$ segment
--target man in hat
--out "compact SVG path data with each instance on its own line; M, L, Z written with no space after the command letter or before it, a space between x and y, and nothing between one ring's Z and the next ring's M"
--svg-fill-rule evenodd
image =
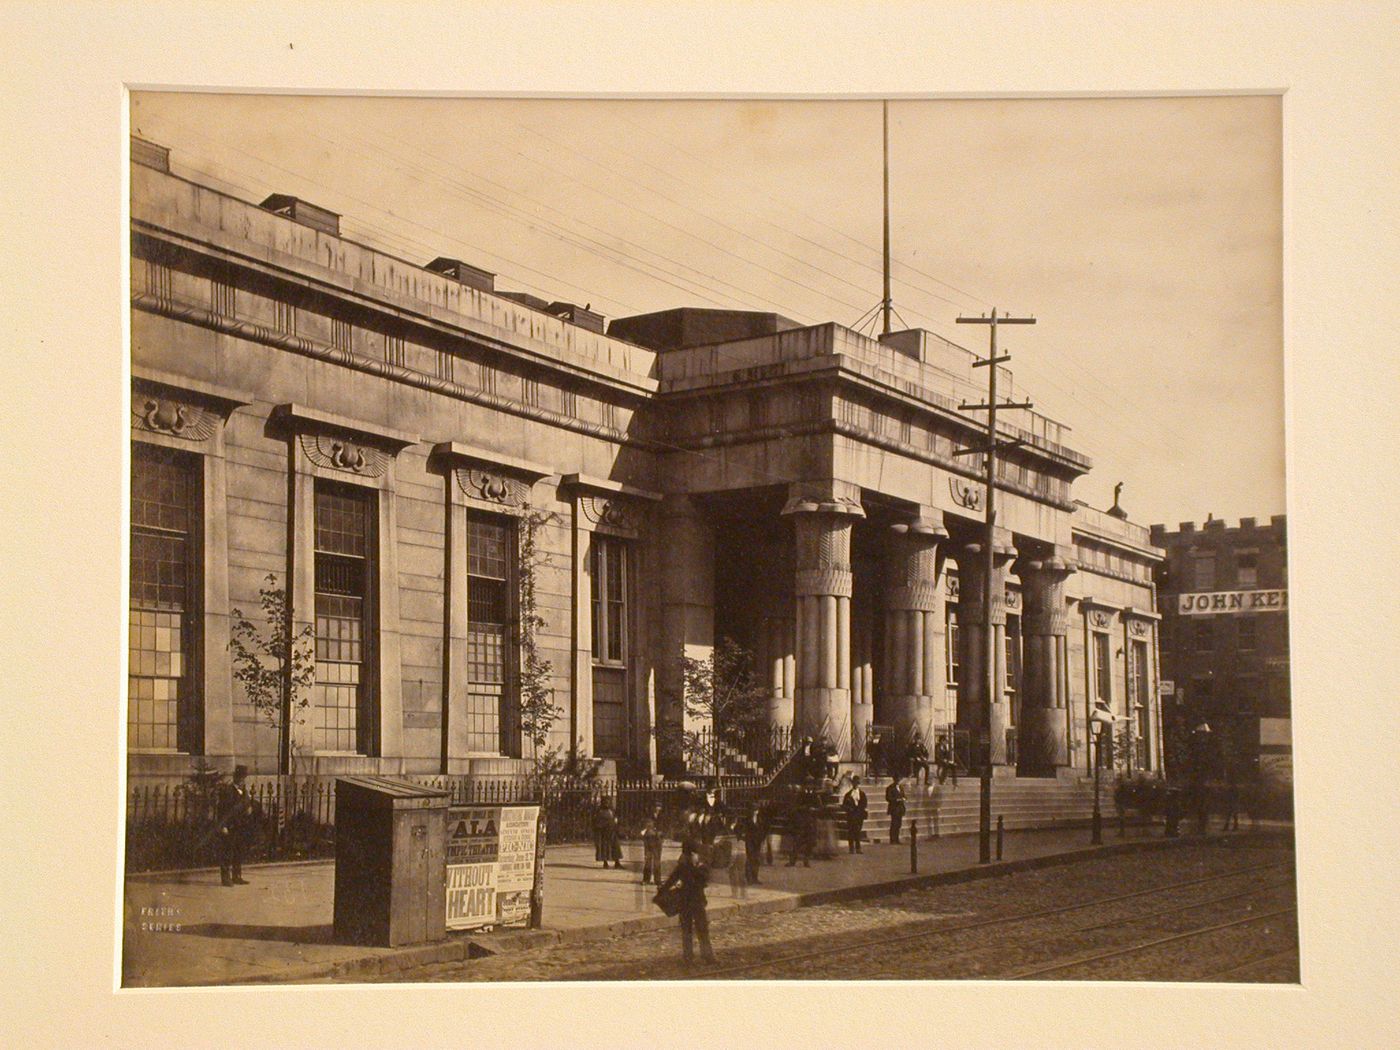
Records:
M866 794L862 788L859 776L852 776L850 789L843 798L842 807L845 811L849 853L862 853L861 845L863 830L863 824L868 814L868 802Z
M246 784L248 769L244 764L235 765L231 783L222 785L219 790L218 821L217 830L219 842L221 885L248 884L241 876L241 865L253 816L254 804Z

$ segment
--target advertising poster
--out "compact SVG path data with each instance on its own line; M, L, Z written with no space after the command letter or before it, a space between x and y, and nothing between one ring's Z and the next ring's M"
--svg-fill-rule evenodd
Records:
M499 821L499 842L496 883L497 921L501 925L528 921L530 912L530 897L535 875L535 853L538 806L502 806Z
M537 805L453 807L448 814L446 928L460 930L528 921L535 869Z

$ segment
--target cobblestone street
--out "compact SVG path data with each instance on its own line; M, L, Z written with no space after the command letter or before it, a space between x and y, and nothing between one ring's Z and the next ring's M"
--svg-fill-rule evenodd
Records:
M1105 858L1067 866L909 892L853 903L808 907L789 912L724 916L710 924L718 964L689 970L681 964L677 928L404 971L396 979L410 982L700 979L1011 978L1118 980L1298 981L1293 851L1282 846L1193 846L1159 853Z

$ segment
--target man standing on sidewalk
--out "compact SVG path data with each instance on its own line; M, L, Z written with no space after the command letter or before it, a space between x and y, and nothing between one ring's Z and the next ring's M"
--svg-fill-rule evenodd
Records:
M868 812L868 799L860 784L860 776L852 776L850 790L845 794L842 804L846 816L849 853L862 853L861 842L863 825Z
M896 777L886 790L885 795L890 822L890 844L900 845L900 836L903 819L906 811L906 796L902 787L901 778Z
M241 876L241 867L254 805L246 784L247 766L235 765L231 783L220 786L217 831L219 842L221 885L247 884Z
M705 886L708 880L708 869L698 856L695 843L688 840L683 846L681 859L662 886L660 893L675 891L681 928L684 963L689 966L693 963L694 939L698 937L702 960L711 964L716 961L710 944L706 906Z

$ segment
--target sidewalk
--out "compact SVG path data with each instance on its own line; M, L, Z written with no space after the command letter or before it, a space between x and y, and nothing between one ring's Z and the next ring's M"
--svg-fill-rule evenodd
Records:
M624 845L624 870L604 869L595 862L591 845L554 846L548 850L545 874L544 930L453 934L438 944L389 949L334 944L332 938L334 864L329 861L245 867L246 886L221 887L217 870L128 876L124 894L123 986L128 987L215 985L261 982L304 982L354 976L368 981L393 970L570 940L596 939L675 924L651 904L652 888L640 885L640 843ZM1160 827L1131 827L1123 840L1114 826L1104 827L1104 847L1090 847L1088 829L1006 832L1002 863L977 865L978 836L966 835L919 841L919 876L911 876L909 846L867 842L861 855L846 854L789 869L781 855L760 871L761 885L748 887L744 897L733 896L725 872L715 872L709 893L711 917L720 921L734 907L775 910L891 892L912 884L960 881L1048 863L1067 863L1099 852L1162 847L1190 839L1165 840ZM668 843L665 860L668 869L677 857L679 847Z

